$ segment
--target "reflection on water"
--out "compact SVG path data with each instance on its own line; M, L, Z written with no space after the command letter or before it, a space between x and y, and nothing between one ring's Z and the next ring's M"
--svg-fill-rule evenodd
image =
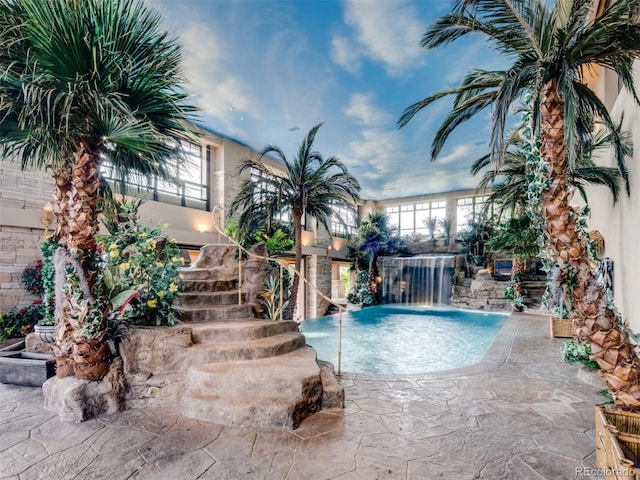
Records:
M384 305L343 314L342 371L379 374L384 373L413 374L445 370L471 365L480 361L493 341L508 315L499 313L471 312L452 309L437 309L415 306L409 307ZM309 343L317 350L319 359L331 361L335 365L337 361L337 339L338 315L332 315L306 321L300 326Z

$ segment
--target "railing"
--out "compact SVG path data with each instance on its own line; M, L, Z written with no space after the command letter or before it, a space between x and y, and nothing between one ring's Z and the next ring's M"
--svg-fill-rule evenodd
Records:
M284 300L283 283L283 268L286 263L283 259L266 257L251 252L238 243L237 241L226 234L221 228L221 223L223 212L219 206L215 206L212 210L213 225L218 234L218 244L223 236L232 244L238 248L239 255L238 256L238 304L242 303L241 287L242 283L242 253L255 259L270 261L274 261L278 263L280 271L279 275L280 279L279 297L280 303L279 316L281 321L284 309L282 308ZM342 313L347 310L341 305L335 302L324 294L301 273L297 269L292 268L295 273L304 283L310 287L325 300L336 307L339 313L338 332L338 350L337 375L341 377L342 338Z

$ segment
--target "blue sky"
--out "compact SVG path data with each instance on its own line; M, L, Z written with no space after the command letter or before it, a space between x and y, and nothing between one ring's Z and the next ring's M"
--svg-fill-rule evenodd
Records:
M362 184L362 198L385 199L476 187L478 180L468 174L471 161L485 152L488 135L489 111L483 113L453 134L436 163L430 162L429 149L435 130L450 108L448 101L440 101L422 112L403 130L397 130L395 123L405 107L441 89L455 86L472 67L497 68L500 60L485 47L485 39L473 36L443 50L427 52L417 44L429 23L449 10L450 2L442 0L346 0L342 1L156 0L156 4L164 14L167 24L183 45L184 66L190 89L201 110L201 122L212 129L243 141L258 150L268 144L279 145L289 157L294 155L298 144L314 124L325 122L316 139L316 148L326 156L338 155Z

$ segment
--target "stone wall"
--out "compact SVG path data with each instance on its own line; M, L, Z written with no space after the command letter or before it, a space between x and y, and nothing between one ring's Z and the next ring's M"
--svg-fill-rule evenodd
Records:
M461 308L477 310L497 310L510 311L511 307L510 302L504 298L504 292L508 282L495 280L488 270L482 269L477 272L475 279L467 279L461 284L453 285L452 305Z
M40 258L40 244L44 235L44 228L40 221L44 204L53 199L53 184L50 175L43 171L31 171L21 172L17 162L0 161L0 312L5 312L15 307L30 304L36 297L25 291L21 281L21 274L25 267Z
M192 345L191 328L183 326L157 328L153 327L131 328L120 346L120 351L123 362L123 368L128 389L125 401L127 408L143 408L151 406L178 406L185 389L185 382L187 370L189 366L189 349Z

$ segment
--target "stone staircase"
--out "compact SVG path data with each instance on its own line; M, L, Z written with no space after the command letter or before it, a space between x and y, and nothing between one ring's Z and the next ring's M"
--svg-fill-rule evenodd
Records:
M315 350L306 346L305 340L294 321L273 321L254 318L254 309L246 292L241 293L239 302L237 275L229 268L222 268L211 260L211 251L204 255L206 262L196 262L194 266L180 271L185 277L186 291L180 295L181 321L190 328L193 345L189 349L189 364L181 404L182 414L186 417L233 426L296 428L303 419L323 408L342 408L344 403L344 392L326 367L321 369L317 363ZM226 249L231 247L209 245L202 249ZM212 256L220 259L219 253ZM203 263L214 264L203 267Z

